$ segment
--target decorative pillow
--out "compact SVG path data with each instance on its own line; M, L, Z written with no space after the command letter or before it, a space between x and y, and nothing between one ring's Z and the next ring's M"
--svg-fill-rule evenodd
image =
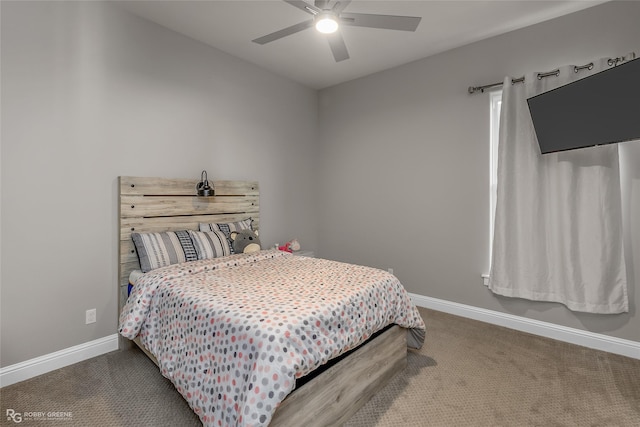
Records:
M197 253L197 257L199 260L215 258L230 255L232 251L227 238L221 231L193 231L189 230L189 234Z
M252 225L252 218L248 218L243 220L235 222L217 223L200 223L199 226L200 231L221 231L226 236L232 255L234 252L230 235L232 231L239 231L247 229L253 230Z
M155 233L132 233L132 238L135 245L140 263L141 269L145 273L154 269L170 265L188 261L193 261L198 259L196 250L188 232L185 229L180 231L171 231Z

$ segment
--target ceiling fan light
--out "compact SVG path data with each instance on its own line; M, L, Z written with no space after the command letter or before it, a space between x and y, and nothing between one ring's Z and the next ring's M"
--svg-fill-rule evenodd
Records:
M317 19L315 25L316 29L321 33L326 34L334 33L338 28L338 24L334 16L329 14L327 15L320 15Z

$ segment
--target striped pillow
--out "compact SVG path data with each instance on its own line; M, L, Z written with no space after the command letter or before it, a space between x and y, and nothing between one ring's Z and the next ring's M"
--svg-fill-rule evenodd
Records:
M227 238L221 231L208 231L204 232L200 231L193 231L189 230L189 234L194 245L199 260L215 258L230 255L232 252Z
M200 223L200 231L222 231L227 238L227 242L228 242L231 249L231 253L234 253L233 246L233 240L231 240L231 231L250 230L254 230L252 225L253 221L250 217L241 221L231 222L213 222L208 224Z
M217 223L200 223L199 226L200 231L204 232L215 231L219 231L223 233L227 238L228 244L230 248L232 255L234 252L230 235L232 231L238 231L246 229L250 229L253 230L252 223L252 218L248 218L243 220L235 222Z
M144 273L165 266L189 261L193 261L198 259L197 253L189 234L185 229L181 231L172 231L153 233L132 233L132 237L139 259L141 268Z

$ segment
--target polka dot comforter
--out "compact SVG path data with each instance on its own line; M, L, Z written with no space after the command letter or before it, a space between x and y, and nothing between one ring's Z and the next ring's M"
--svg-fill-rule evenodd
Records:
M424 339L425 324L401 284L393 275L378 269L326 260L299 256L275 250L267 250L249 254L238 254L210 260L195 261L164 267L147 273L137 281L120 316L120 334L130 339L140 336L142 343L157 357L163 375L171 380L206 426L268 426L277 405L295 388L295 381L340 354L359 345L374 333L392 323L411 329ZM413 346L420 346L423 342L414 340Z

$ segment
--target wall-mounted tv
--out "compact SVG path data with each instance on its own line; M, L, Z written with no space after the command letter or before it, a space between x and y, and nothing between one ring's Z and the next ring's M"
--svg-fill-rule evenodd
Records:
M640 139L640 57L620 64L593 75L527 99L541 154Z

